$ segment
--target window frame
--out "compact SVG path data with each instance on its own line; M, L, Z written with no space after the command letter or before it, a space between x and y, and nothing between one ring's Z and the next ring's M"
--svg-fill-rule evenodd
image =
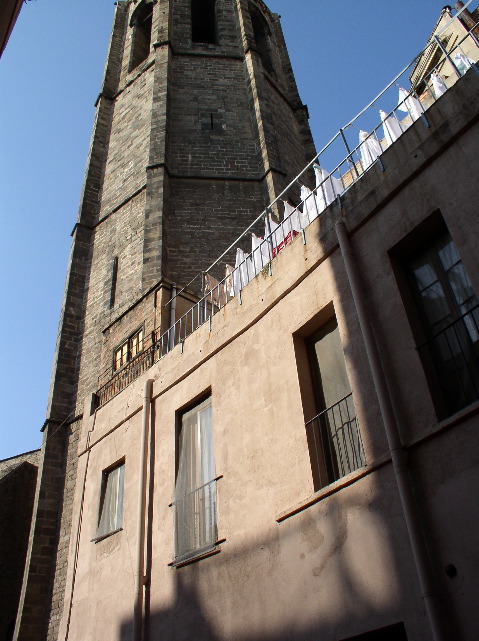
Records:
M174 499L170 506L175 508L174 523L174 559L169 565L175 567L179 567L212 555L219 552L221 542L218 538L218 504L216 483L223 476L216 474L214 439L213 407L211 389L197 397L191 402L176 412L176 419L175 476L175 484ZM210 497L212 501L209 507L212 511L214 521L210 535L210 540L204 545L184 550L179 549L178 540L178 533L181 526L180 519L178 515L178 485L182 467L182 453L181 449L183 441L181 433L185 428L184 419L196 414L198 427L199 413L209 407L211 412L210 423L210 444L212 459L205 463L201 460L201 450L197 452L200 456L196 461L200 468L200 476L202 476L204 469L210 467L212 471L212 478L200 484L196 483L194 488L183 495L180 500L192 495L208 486L212 488ZM193 540L198 536L198 532L202 525L196 522L204 519L205 507L202 512L194 512L194 521ZM196 469L197 465L192 466Z
M318 492L348 475L356 472L367 464L366 457L356 411L352 389L339 328L338 319L332 302L292 336L295 351L299 383L314 490ZM321 376L321 370L315 349L316 344L321 336L325 337L338 330L339 346L344 364L344 371L349 391L343 398L339 398L327 408ZM353 447L353 460L360 464L346 464L338 456L342 446L347 459L351 453L348 448ZM355 438L351 439L351 430L355 430ZM339 430L337 429L336 418L340 420ZM343 420L343 413L347 413L347 421ZM354 414L350 414L350 409L354 409Z
M445 372L439 369L447 366L447 362L441 359L438 348L426 347L455 325L477 308L474 304L468 307L469 311L462 312L451 290L446 268L442 265L437 250L432 264L436 269L437 282L442 289L452 319L450 323L445 323L443 328L435 331L427 318L420 291L412 272L412 263L420 257L430 255L442 240L447 237L451 240L477 303L478 297L467 272L458 247L440 212L436 211L422 222L388 252L412 336L412 340L419 358L432 405L438 420L443 420L466 408L479 400L479 393L474 400L466 400L465 404L453 399L455 393L453 387L449 388L450 398L446 399L445 388ZM462 350L461 354L474 359L473 348L466 352ZM460 340L461 351L464 345Z
M98 506L96 528L96 535L91 542L98 542L118 532L123 530L124 499L125 457L122 458L106 468L102 470L101 486L100 491L100 497ZM107 500L108 480L111 476L110 475L121 468L123 469L118 480L119 486L119 490L118 495L122 498L118 502L115 517L116 527L108 531L100 531L103 516L105 507L105 501ZM118 509L120 505L120 514L118 514Z
M153 26L153 20L154 0L142 0L133 12L130 21L130 28L132 32L130 54L128 64L128 73L135 71L143 63L148 59L151 53ZM147 21L149 22L149 30L148 37L144 40L148 40L148 46L145 47L146 55L142 58L138 53L138 44L139 32L145 37L145 30L144 26Z
M198 16L201 12L201 7L200 2L203 0L190 0L191 41L192 45L196 45L219 46L218 19L218 5L217 0L208 0L209 5L207 18L215 20L213 25L208 25L208 30L204 24L199 24ZM195 33L198 34L198 32L208 32L215 35L211 38L207 39L195 39Z
M144 351L145 335L144 324L113 349L112 360L112 368L114 375L123 369L135 358ZM116 355L118 351L122 349L125 345L127 346L125 362L118 367L116 367ZM140 333L142 334L141 341L141 348L132 355L132 342Z

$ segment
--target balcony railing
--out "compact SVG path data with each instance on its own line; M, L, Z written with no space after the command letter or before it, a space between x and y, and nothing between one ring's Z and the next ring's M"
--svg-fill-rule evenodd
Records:
M479 399L479 306L477 306L450 324L428 340L417 349L419 353L433 390L433 395L445 409L448 416ZM438 390L434 395L434 388Z
M191 556L213 548L217 540L216 490L216 478L185 495L176 497L173 505L175 509L176 555L175 561L178 562Z
M313 469L313 475L319 488L323 487L365 465L365 457L351 393L321 413L306 423L306 427L310 450Z
M103 374L99 383L98 395L101 405L117 394L146 369L184 340L200 326L210 319L234 297L241 303L241 290L261 272L272 274L272 260L297 236L306 244L305 228L333 202L340 203L345 192L368 172L372 166L379 165L383 170L382 155L416 120L429 127L427 110L456 80L469 71L479 74L478 65L472 64L465 52L473 48L479 52L479 43L474 33L479 22L447 52L440 38L441 32L375 97L373 101L339 131L239 237L204 271L184 287L198 290L198 302L163 334L154 334L150 348L141 356L134 359L120 372ZM408 89L400 89L398 98L398 86L408 84L423 55L427 60L435 49L439 52L438 63ZM227 275L221 274L221 266L228 260L234 263L234 267L227 268ZM441 85L441 72L448 71L448 78ZM459 17L459 13L443 29L447 29ZM263 238L255 235L261 229L265 229ZM377 104L384 108L379 119ZM280 218L279 222L273 221L272 214ZM333 169L325 172L325 165ZM236 261L233 255L236 248Z

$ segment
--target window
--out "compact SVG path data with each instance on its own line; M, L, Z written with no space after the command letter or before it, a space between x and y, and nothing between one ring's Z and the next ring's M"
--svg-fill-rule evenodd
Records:
M178 443L177 473L175 490L176 538L176 562L195 556L214 548L217 538L216 499L216 486L214 457L212 411L211 398L209 397L180 416Z
M271 55L271 46L270 42L271 36L271 32L268 24L263 14L258 11L254 5L250 4L250 12L256 49L261 56L263 68L271 75L274 75L274 68Z
M143 0L134 11L130 22L130 26L133 30L132 37L132 47L130 60L129 71L134 69L149 56L150 50L152 26L153 2L149 1Z
M121 463L110 469L103 472L99 517L96 539L101 538L120 529L122 525L123 499L124 475L124 462Z
M123 367L126 363L130 361L143 350L143 343L144 335L143 328L142 328L136 332L127 340L114 350L114 358L113 369L116 371Z
M444 229L440 234L405 260L405 267L421 325L419 352L439 415L448 416L479 398L479 310L478 301L449 232Z
M350 387L336 318L334 316L318 330L304 340L296 340L296 346L301 386L307 397L305 403L305 417L313 415L312 419L306 421L306 427L315 491L352 472L366 463Z
M110 309L114 307L115 303L116 293L116 289L118 273L118 257L114 257L112 264L111 280L110 295Z
M196 43L217 44L216 21L216 0L191 0L192 42Z

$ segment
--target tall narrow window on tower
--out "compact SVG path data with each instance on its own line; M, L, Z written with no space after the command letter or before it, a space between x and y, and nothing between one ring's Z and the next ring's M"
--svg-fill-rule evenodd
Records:
M251 18L256 49L261 56L263 68L271 75L274 75L274 68L271 53L270 38L271 40L271 32L268 24L262 13L251 3L250 3L249 7Z
M152 25L153 3L152 1L143 0L134 11L131 18L130 25L132 29L132 44L129 68L129 72L133 70L147 58L150 52Z
M217 44L216 6L216 0L191 0L192 42L196 43Z

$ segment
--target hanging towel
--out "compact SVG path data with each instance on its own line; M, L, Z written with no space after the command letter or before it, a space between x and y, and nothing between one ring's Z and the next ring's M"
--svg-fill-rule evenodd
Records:
M411 95L404 89L400 87L399 92L399 98L398 109L404 112L408 112L414 122L416 120L421 116L423 112L422 106L419 100L415 96Z
M267 220L265 222L265 239L269 241L272 247L276 247L282 240L282 232L281 225L275 222L269 213Z
M250 257L243 252L240 248L237 248L235 267L233 278L235 292L239 292L242 288L246 286L253 277L254 268Z
M300 233L301 231L306 225L301 226L302 220L302 215L298 208L294 208L287 202L283 200L284 206L284 211L283 230L287 233L293 232Z
M344 191L344 188L341 180L332 176L318 165L313 165L316 178L316 201L318 205L319 214L339 195Z
M400 125L396 117L392 114L388 116L382 109L380 112L381 118L383 122L384 136L388 147L390 145L400 137L402 133Z
M235 293L233 277L234 267L227 264L226 267L225 274L224 289L227 301L231 297L235 297Z
M454 62L459 71L463 74L470 68L474 61L470 59L462 52L457 52L454 57Z
M434 72L431 76L434 92L436 99L443 95L447 91L447 87L444 82L441 76Z
M366 170L376 159L382 152L379 142L375 139L373 135L360 129L359 137L360 145L359 149L361 157L361 162L364 170Z
M270 248L268 242L259 237L252 233L252 262L255 274L259 273L270 261Z
M313 194L311 190L306 186L302 185L300 195L303 206L302 216L304 221L306 221L304 227L308 224L318 216L320 212L319 211Z

